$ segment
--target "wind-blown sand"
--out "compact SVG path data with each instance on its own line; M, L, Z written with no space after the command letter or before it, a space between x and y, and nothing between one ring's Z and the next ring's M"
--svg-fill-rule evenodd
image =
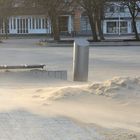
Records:
M69 140L73 139L88 140L140 140L140 101L140 78L121 77L117 77L110 80L104 82L82 85L75 83L71 83L62 81L58 81L58 84L62 82L64 86L56 84L56 80L50 78L50 82L55 84L53 86L49 85L44 87L38 86L30 86L20 85L18 88L13 86L1 87L0 92L0 103L1 101L0 110L0 124L2 127L0 131L0 138L5 140L18 139L16 140L29 139L41 140L44 139L55 140L59 139L64 140L68 139ZM27 133L25 138L23 133Z
M34 39L22 39L18 40L14 39L9 39L0 44L0 65L10 65L33 64L45 64L48 70L68 70L68 81L62 81L38 76L38 75L33 76L23 73L23 75L19 76L7 73L0 75L0 140L140 140L140 83L140 78L135 76L140 76L140 47L91 47L90 50L89 73L89 83L84 83L72 82L72 63L73 49L68 47L42 47L35 44L40 40ZM111 78L117 76L119 78Z

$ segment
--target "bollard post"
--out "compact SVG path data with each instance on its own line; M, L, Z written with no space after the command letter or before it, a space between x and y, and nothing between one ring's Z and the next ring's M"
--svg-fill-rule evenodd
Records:
M88 41L87 41L83 39L76 39L74 43L73 61L73 80L75 81L79 81L84 82L88 81L88 74L89 58L89 45Z

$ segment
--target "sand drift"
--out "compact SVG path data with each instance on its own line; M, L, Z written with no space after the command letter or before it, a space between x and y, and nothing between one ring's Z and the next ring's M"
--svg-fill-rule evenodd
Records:
M70 140L70 137L75 140L79 139L84 140L87 138L90 140L109 140L107 139L116 140L136 140L140 139L140 97L140 77L133 78L129 77L116 77L110 80L104 82L96 83L89 83L84 85L79 83L76 83L61 81L63 84L59 86L59 81L48 79L48 82L54 83L55 86L46 85L41 87L33 86L29 87L22 85L18 87L15 86L11 87L7 85L6 88L1 86L0 93L0 103L1 101L0 110L0 125L7 129L9 134L12 131L18 138L23 137L22 132L27 132L22 128L25 127L28 132L26 138L34 139L30 135L32 132L29 130L33 129L37 132L32 134L37 138L34 140L40 140L42 135L46 139L50 140L65 139ZM15 134L17 130L13 127L16 126L19 131L19 134ZM6 135L2 137L6 140L10 140ZM14 122L14 125L10 125L9 121ZM66 132L70 132L72 135L66 135ZM48 132L45 135L45 130ZM5 121L1 120L5 119ZM36 137L36 133L38 134Z
M114 79L106 81L102 83L94 83L87 86L77 86L63 87L53 92L51 92L51 97L48 98L48 100L57 100L66 99L66 100L70 98L73 99L78 98L84 96L86 97L90 95L97 95L109 97L116 98L121 98L119 99L126 98L140 98L140 77L136 78L128 78L130 77L125 78L115 77Z

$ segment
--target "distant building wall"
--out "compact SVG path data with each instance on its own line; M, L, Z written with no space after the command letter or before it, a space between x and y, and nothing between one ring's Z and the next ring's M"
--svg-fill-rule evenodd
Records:
M42 15L21 15L19 16L13 16L9 17L7 26L6 23L2 20L4 19L0 19L1 26L0 27L0 34L6 34L6 27L8 27L7 31L8 31L7 33L12 35L25 34L51 34L51 23L49 19ZM71 15L62 15L60 18L60 31L63 32L68 33L70 34L73 30L73 26L72 22L73 20Z
M103 21L103 28L102 26L103 32L104 34L113 35L123 35L134 34L132 21L131 16L127 7L123 6L121 6L119 2L112 2L112 4L107 7L106 7L104 20ZM79 19L80 17L80 32L78 27L78 33L85 35L91 35L91 29L88 17L82 10L80 15L79 10L78 13L76 15L76 19ZM136 21L138 33L140 33L140 13L139 11ZM79 27L79 24L76 25ZM77 17L79 14L79 18Z
M81 29L80 28L81 21L80 23L81 19L81 11L79 10L75 10L74 21L74 32L79 33L80 33Z
M14 15L10 17L9 17L7 26L3 19L0 19L0 34L7 34L15 35L24 34L50 34L52 33L51 28L51 23L48 17L46 17L42 14L38 12L38 16L36 10L34 15ZM118 5L118 3L114 3L114 5L109 6L106 8L105 15L102 28L104 34L113 34L117 35L126 34L133 34L133 27L131 19L131 16L127 7L116 6ZM84 10L79 8L80 9L74 9L76 10L72 13L68 13L60 16L59 23L60 21L60 30L62 34L67 35L91 35L91 29L88 17L85 13ZM140 13L139 13L136 20L138 32L140 33ZM7 33L6 32L6 27L7 29Z

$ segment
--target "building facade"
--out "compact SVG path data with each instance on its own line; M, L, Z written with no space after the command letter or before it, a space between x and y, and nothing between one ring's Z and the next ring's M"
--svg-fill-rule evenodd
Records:
M18 16L10 16L7 20L7 26L1 19L1 23L0 34L6 34L6 32L11 35L20 34L51 34L51 23L49 19L43 15L20 15ZM71 33L73 29L72 26L72 16L70 15L62 15L59 20L60 24L60 31L64 33Z
M8 16L6 24L1 17L0 22L0 34L20 35L37 35L42 34L40 35L51 34L52 32L51 27L51 23L48 17L47 17L42 13L44 12L38 12L38 9L34 14L30 14L28 10L27 13L29 14L24 13L23 15L22 10L21 10L17 13L15 15L13 11L13 16ZM133 26L131 20L131 16L127 7L122 6L117 3L113 3L112 5L107 7L105 12L105 16L104 20L102 24L103 33L106 34L113 34L118 35L129 34L133 34ZM59 28L61 33L66 35L70 35L74 33L81 35L91 35L91 29L87 15L80 9L76 9L74 13L61 15L59 18L59 23L60 27ZM139 14L136 21L137 25L138 32L140 33L140 14Z
M126 6L122 6L120 3L116 2L115 2L108 4L108 5L105 9L105 14L104 19L102 25L102 29L104 34L107 35L125 35L134 34L133 25L130 13L129 14L129 10ZM83 34L91 34L91 31L89 22L88 18L85 14L81 14L81 28L80 33ZM136 20L136 22L138 33L140 33L140 13L138 13Z
M103 24L103 30L104 34L116 34L120 35L125 34L132 34L134 33L133 28L131 16L129 12L129 11L128 7L124 6L122 6L118 3L114 3L110 6L109 6L106 8L105 17ZM136 21L138 33L140 33L140 13L138 13Z

